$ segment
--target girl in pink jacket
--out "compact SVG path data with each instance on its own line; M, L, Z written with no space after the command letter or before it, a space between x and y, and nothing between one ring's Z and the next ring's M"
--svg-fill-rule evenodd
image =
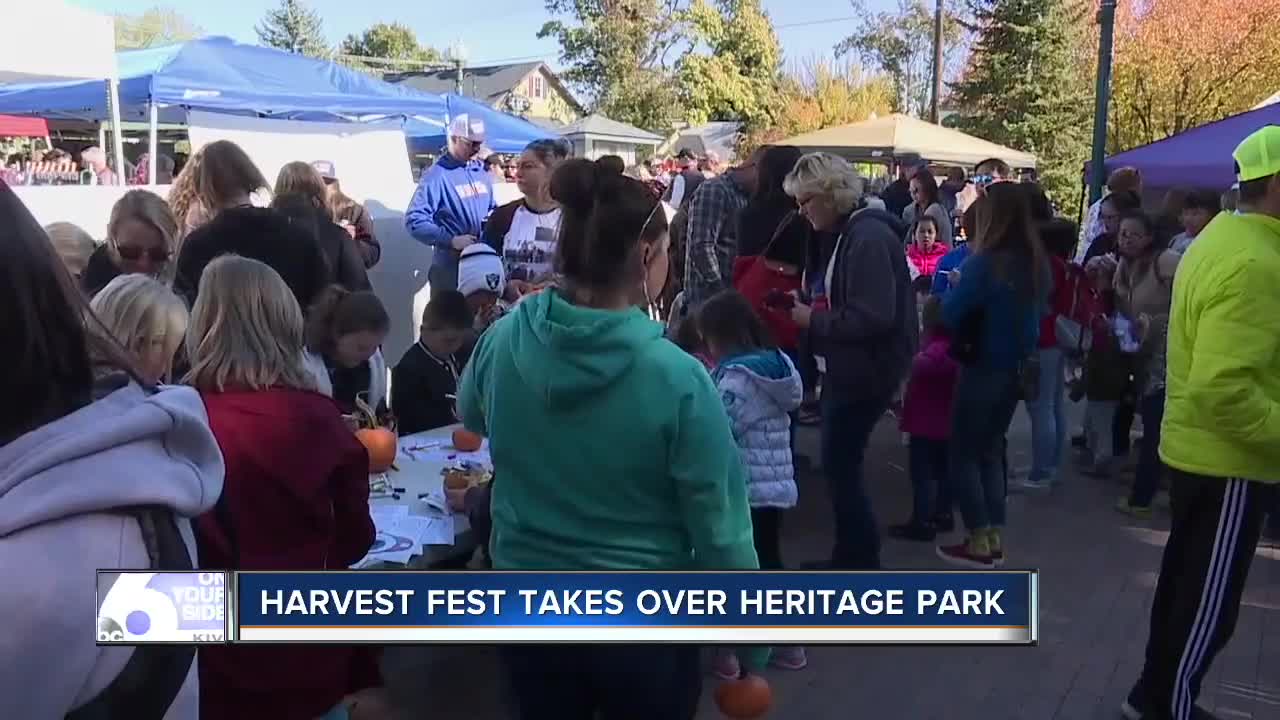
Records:
M913 280L922 277L932 278L941 259L950 249L946 244L940 241L938 223L932 216L924 215L919 218L912 227L911 240L907 252L908 261Z
M950 354L950 342L940 321L941 301L937 296L930 296L923 306L924 335L920 351L914 359L904 399L900 427L909 437L909 470L913 491L913 508L911 517L907 522L889 527L889 534L900 539L929 542L940 532L949 532L954 529L952 502L947 470L952 400L959 367Z

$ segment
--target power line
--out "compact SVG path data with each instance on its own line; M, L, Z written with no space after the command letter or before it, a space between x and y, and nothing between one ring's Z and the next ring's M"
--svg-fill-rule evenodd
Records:
M773 26L775 30L826 24L860 20L855 16L845 16L843 17L831 18L819 20L804 21L787 23Z

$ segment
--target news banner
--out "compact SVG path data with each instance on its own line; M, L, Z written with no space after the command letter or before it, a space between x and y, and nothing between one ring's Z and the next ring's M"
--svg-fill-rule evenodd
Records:
M98 572L97 642L104 645L239 643L511 644L518 643L900 644L1034 644L1037 639L1038 596L1036 571L936 572L313 572Z

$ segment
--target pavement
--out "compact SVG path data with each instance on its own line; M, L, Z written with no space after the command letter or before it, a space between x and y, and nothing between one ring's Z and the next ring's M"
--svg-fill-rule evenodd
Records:
M1161 550L1167 536L1167 515L1158 510L1149 522L1117 514L1112 505L1128 489L1124 483L1074 475L1069 469L1062 484L1046 495L1010 495L1006 548L1009 568L1037 568L1041 574L1040 643L1034 647L812 647L807 669L798 672L766 671L776 697L770 719L1015 720L1113 720L1120 717L1118 708L1140 670ZM1223 720L1280 720L1280 548L1264 540L1254 559L1233 638L1217 658L1203 684L1200 704ZM389 647L384 662L387 685L409 718L467 718L471 720L503 720L514 717L505 707L502 677L492 648ZM904 519L909 515L910 494L905 446L891 417L879 425L867 453L866 475L881 527ZM800 477L800 505L784 517L783 557L790 566L823 557L829 551L831 520L824 479L818 470ZM885 568L926 569L942 567L932 545L885 539L881 557ZM1009 436L1011 468L1029 466L1029 425L1020 409ZM817 458L817 431L804 427L797 441L801 453ZM708 676L699 719L719 719L710 695L716 682Z

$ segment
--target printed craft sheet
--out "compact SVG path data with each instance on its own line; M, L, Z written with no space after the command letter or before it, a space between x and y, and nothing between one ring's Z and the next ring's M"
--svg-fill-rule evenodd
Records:
M450 515L428 516L410 515L405 505L378 504L371 506L371 517L375 525L375 540L366 557L351 566L354 570L381 563L407 564L412 557L421 554L422 545L452 545L454 541L453 519Z

